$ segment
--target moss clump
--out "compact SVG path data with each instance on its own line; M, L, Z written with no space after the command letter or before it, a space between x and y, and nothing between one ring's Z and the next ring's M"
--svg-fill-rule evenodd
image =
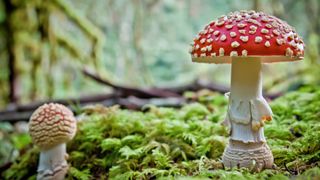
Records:
M274 120L266 125L265 130L269 144L273 152L277 168L270 170L265 170L259 173L251 173L247 169L235 170L224 170L220 160L227 141L227 130L220 124L224 117L222 115L225 111L225 102L222 95L215 95L205 102L189 104L180 109L162 108L150 106L145 113L118 109L117 107L105 108L100 106L86 111L81 115L81 119L76 137L68 146L70 168L67 179L153 179L158 178L171 179L175 178L186 179L267 179L288 179L294 177L300 179L320 178L320 171L318 167L320 163L320 91L308 91L304 90L287 94L271 103L275 115ZM35 175L36 162L39 151L34 148L20 158L12 167L2 174L4 179L27 179Z
M279 98L271 104L275 115L273 122L266 127L265 132L268 138L268 142L271 146L275 159L275 163L279 166L284 166L285 163L288 168L292 168L294 172L298 173L306 168L307 165L315 166L320 163L320 96L320 91L309 91L301 90L301 91L289 93L284 96Z

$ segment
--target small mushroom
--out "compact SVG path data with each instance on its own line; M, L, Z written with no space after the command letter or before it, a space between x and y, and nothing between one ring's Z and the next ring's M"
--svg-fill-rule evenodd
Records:
M251 161L256 161L256 169L272 168L273 162L273 156L266 142L263 129L264 122L272 120L272 113L271 109L262 95L262 63L282 62L285 61L289 62L303 59L304 53L304 44L301 38L297 34L295 30L285 22L275 17L262 12L246 11L235 11L222 18L229 24L233 25L232 32L228 25L222 24L218 27L214 24L209 24L207 28L216 29L216 33L208 33L207 36L213 36L216 34L230 34L230 38L210 42L205 44L205 46L210 45L211 49L206 51L202 56L194 56L201 52L197 49L193 47L191 53L193 62L212 63L220 64L225 63L231 64L231 86L228 111L225 122L230 128L230 137L229 144L224 153L222 159L225 167L245 167L250 168L252 165ZM199 46L200 50L204 46L197 39L193 41L193 46ZM217 56L210 55L215 53ZM201 35L201 38L207 38Z
M30 118L29 125L29 132L33 142L36 145L40 148L40 157L37 172L37 180L60 180L64 179L68 169L68 165L66 160L68 156L66 152L66 142L71 140L75 136L76 130L76 120L72 112L66 106L59 104L51 103L49 104L45 104L37 108Z

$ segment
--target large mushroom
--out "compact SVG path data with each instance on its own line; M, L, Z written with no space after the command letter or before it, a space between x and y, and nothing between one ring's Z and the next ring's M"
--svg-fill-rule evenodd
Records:
M29 132L31 136L33 143L40 148L40 157L37 172L38 172L37 179L40 180L60 180L64 179L66 172L67 174L68 166L66 159L67 158L66 147L66 142L72 139L76 132L76 120L73 114L69 109L62 105L58 104L51 103L49 104L45 104L41 106L34 112L30 118L29 127Z
M222 159L225 167L243 167L252 168L257 171L266 168L271 168L273 164L273 156L266 142L263 129L264 121L270 121L272 118L272 111L262 95L262 63L268 63L286 61L290 62L303 59L304 53L304 43L293 28L283 21L275 17L262 12L248 11L236 11L223 16L205 26L204 30L199 33L191 45L190 54L191 52L193 62L208 63L231 63L232 68L231 83L228 111L224 123L230 127L230 138L228 146L225 150Z

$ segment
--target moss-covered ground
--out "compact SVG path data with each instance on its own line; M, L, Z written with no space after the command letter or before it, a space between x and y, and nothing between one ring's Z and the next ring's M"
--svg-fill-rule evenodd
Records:
M251 173L249 169L224 169L220 159L229 137L227 129L221 125L226 110L227 100L223 95L212 93L198 98L198 102L189 103L178 109L145 106L141 112L122 110L114 106L109 108L99 106L84 108L79 116L78 131L76 137L68 144L68 148L70 168L66 179L203 179L320 179L320 88L315 87L311 88L304 88L298 91L289 93L275 100L270 103L274 113L274 119L265 125L265 133L274 156L276 165L274 169L267 170L257 173ZM39 150L35 147L23 154L9 169L2 173L2 179L35 179ZM192 96L191 92L188 96Z

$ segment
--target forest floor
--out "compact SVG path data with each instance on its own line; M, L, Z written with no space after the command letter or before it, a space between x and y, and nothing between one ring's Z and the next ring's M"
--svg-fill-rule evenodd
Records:
M212 92L201 95L192 92L186 93L186 97L193 99L197 96L195 101L186 104L180 108L166 108L149 105L143 107L141 111L135 111L123 110L116 106L106 107L99 105L83 108L78 115L78 130L75 138L68 144L68 148L70 168L66 179L211 179L320 179L320 87L305 87L297 91L289 93L270 102L274 115L273 120L265 124L265 134L273 153L276 165L274 169L264 170L258 173L253 173L248 169L225 169L221 162L221 157L228 139L228 130L222 124L228 100L221 94ZM38 147L32 147L31 141L27 134L11 135L9 139L20 150L13 164L2 172L1 179L35 179L39 152ZM9 125L0 124L1 131L10 130ZM5 133L2 133L1 144L5 142Z

